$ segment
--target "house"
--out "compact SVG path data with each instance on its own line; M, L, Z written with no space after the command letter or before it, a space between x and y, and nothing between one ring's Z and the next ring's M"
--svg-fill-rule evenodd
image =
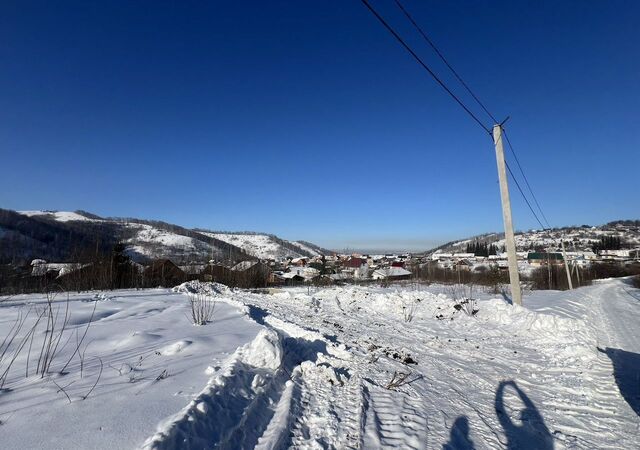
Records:
M250 269L259 264L260 264L259 261L255 260L246 260L238 263L232 267L231 266L231 270L239 272L243 272Z
M456 270L461 271L470 271L472 266L472 264L466 259L461 259L456 262L454 266Z
M40 259L36 259L31 262L32 271L31 269L31 275L38 277L48 275L56 277L68 274L79 269L83 266L77 263L48 263L44 260Z
M283 276L291 277L295 276L299 276L305 281L309 281L321 274L320 271L316 269L309 267L302 267L300 268L293 268L288 272L283 274Z
M600 257L604 260L616 260L620 261L628 259L631 259L631 250L602 250L598 253L600 253Z
M283 275L283 273L279 271L273 271L268 275L267 282L269 285L276 286L285 285L285 278L281 275Z
M453 253L447 253L439 252L439 251L432 254L431 257L432 260L441 260L453 258Z
M301 284L305 282L305 278L297 273L298 272L288 272L283 274L279 276L284 280L284 284L288 286L293 286Z
M251 287L265 286L268 282L271 271L271 268L266 264L256 260L247 260L239 263L232 267L231 271L235 273L236 284L240 286Z
M291 264L299 267L306 266L309 258L305 257L298 257L300 258L295 258L291 260Z
M367 264L367 260L363 258L357 257L350 257L343 261L342 262L342 266L346 268L352 268L356 269L359 268L364 265Z
M343 272L339 272L341 273L330 274L329 277L330 277L332 281L336 282L345 281L352 279L352 278L351 274Z
M154 261L144 269L143 276L146 285L155 286L175 286L185 281L187 277L184 271L183 271L169 259L159 259Z
M454 253L453 256L453 258L458 259L472 259L475 257L475 253Z
M202 281L212 281L224 283L229 281L233 275L232 271L228 268L224 266L215 264L210 264L205 267L201 273Z
M529 252L527 255L527 260L530 265L536 267L549 265L555 265L562 264L564 260L562 254L558 252Z
M380 280L387 279L398 280L409 279L411 275L411 272L403 268L395 267L390 267L386 268L380 269L375 270L372 274L372 278L375 280Z
M186 264L178 266L185 274L190 275L199 275L205 270L206 266L205 264L193 263L189 263L191 264Z

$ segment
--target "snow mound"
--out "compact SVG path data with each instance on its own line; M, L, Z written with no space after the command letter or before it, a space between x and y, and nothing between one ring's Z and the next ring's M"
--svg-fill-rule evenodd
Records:
M577 364L594 362L597 357L597 335L593 327L588 326L584 320L537 312L517 305L510 305L499 299L491 299L480 302L478 319L495 328L500 328L516 335L527 335L536 340L540 350L550 356L559 357L563 360L564 364Z
M257 336L248 346L244 351L240 359L245 363L254 367L263 368L274 370L278 369L281 365L283 356L283 350L277 333L271 330L263 329Z
M173 288L173 292L188 294L203 293L212 296L218 296L230 293L230 288L223 284L214 282L202 282L197 280L193 280L181 284Z

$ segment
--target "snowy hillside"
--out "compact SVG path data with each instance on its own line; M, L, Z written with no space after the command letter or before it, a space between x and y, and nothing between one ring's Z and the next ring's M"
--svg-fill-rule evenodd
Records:
M240 249L226 243L179 226L157 221L148 221L131 218L100 218L89 213L52 211L24 211L19 213L32 219L41 220L38 224L58 224L64 227L61 230L57 229L52 232L64 231L67 227L81 234L86 234L88 239L98 239L105 242L124 242L127 246L126 252L136 261L143 262L150 259L163 258L168 258L178 263L214 258L223 259L247 259L251 257ZM52 230L46 230L45 236L51 234ZM25 232L28 236L30 230L27 225Z
M575 248L579 250L590 248L603 237L619 237L623 243L632 248L640 245L640 221L619 221L599 226L590 226L586 225L575 227L556 228L548 230L532 230L525 232L516 232L515 238L518 250L522 251L539 247L545 248L550 247L559 247L562 239L570 244L568 250ZM505 245L504 233L489 233L458 241L451 242L437 248L444 251L464 251L467 244L474 241L501 246Z
M524 307L508 305L500 295L473 291L478 303L462 304L463 288L412 285L331 287L322 289L292 288L260 293L229 289L210 283L189 282L173 290L161 289L70 294L70 317L61 339L72 343L62 347L44 377L35 374L46 322L37 329L31 353L20 343L29 341L37 307L46 305L46 298L37 294L0 298L4 318L0 323L0 336L11 335L14 323L24 320L0 365L0 374L6 373L0 393L0 433L5 448L93 448L198 449L202 448L459 449L636 449L640 420L640 389L637 383L640 360L638 291L622 280L609 280L571 291L534 291L524 297ZM212 321L196 327L189 322L189 298L218 302ZM65 310L66 295L55 298L54 308Z
M291 244L299 248L305 252L312 256L316 256L327 255L331 253L331 252L327 250L305 241L290 241Z
M9 262L19 260L27 261L34 258L55 259L61 262L68 260L77 252L90 247L95 248L97 239L105 249L117 242L123 242L128 245L127 250L133 259L142 262L149 259L168 258L178 263L208 260L212 258L220 260L244 260L253 258L270 259L319 255L323 250L312 244L304 242L290 242L273 235L256 233L214 233L188 229L168 223L130 218L102 218L83 211L70 212L58 211L18 211L0 210L0 258Z
M264 259L283 259L289 257L293 258L317 256L323 254L320 248L314 246L306 245L298 241L286 241L273 235L256 233L228 233L199 231L205 235L210 236L223 241L240 248L245 252L257 258Z
M145 224L133 223L124 223L123 226L129 228L128 233L133 231L133 236L124 241L129 245L127 250L132 257L145 257L150 259L159 258L168 258L180 261L188 261L211 257L212 253L220 253L219 249L205 242L196 238L175 233Z

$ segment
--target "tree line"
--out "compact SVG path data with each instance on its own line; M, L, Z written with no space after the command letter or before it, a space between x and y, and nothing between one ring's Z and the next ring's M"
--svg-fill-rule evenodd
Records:
M496 255L498 251L498 247L494 244L487 244L486 242L482 242L474 241L475 242L468 243L466 247L466 253L472 253L476 256L488 257L490 255Z
M602 236L599 242L594 243L592 246L593 252L597 253L602 250L619 250L624 247L624 243L620 237L616 236Z

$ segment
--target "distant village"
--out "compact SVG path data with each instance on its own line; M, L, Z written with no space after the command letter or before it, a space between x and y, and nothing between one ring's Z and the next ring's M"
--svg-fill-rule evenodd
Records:
M494 249L488 254L486 247L478 252L447 252L439 250L432 253L412 254L339 254L271 259L254 259L237 262L211 260L206 263L176 264L168 259L156 259L145 265L126 260L126 269L115 267L113 262L106 264L112 274L100 272L102 278L113 276L114 269L120 279L129 281L116 283L115 287L127 287L131 285L143 287L170 286L191 279L220 282L232 286L250 288L274 286L291 286L307 284L327 285L369 281L390 282L413 279L427 279L429 274L439 273L448 275L447 280L466 279L465 274L507 273L507 253ZM545 267L564 266L565 256L570 269L577 272L596 264L623 266L640 264L640 248L633 249L565 251L517 251L519 270L525 277L537 269ZM31 261L30 273L22 275L53 281L69 281L68 285L86 288L82 278L97 278L95 263L53 263L40 259ZM121 254L116 258L127 258Z

